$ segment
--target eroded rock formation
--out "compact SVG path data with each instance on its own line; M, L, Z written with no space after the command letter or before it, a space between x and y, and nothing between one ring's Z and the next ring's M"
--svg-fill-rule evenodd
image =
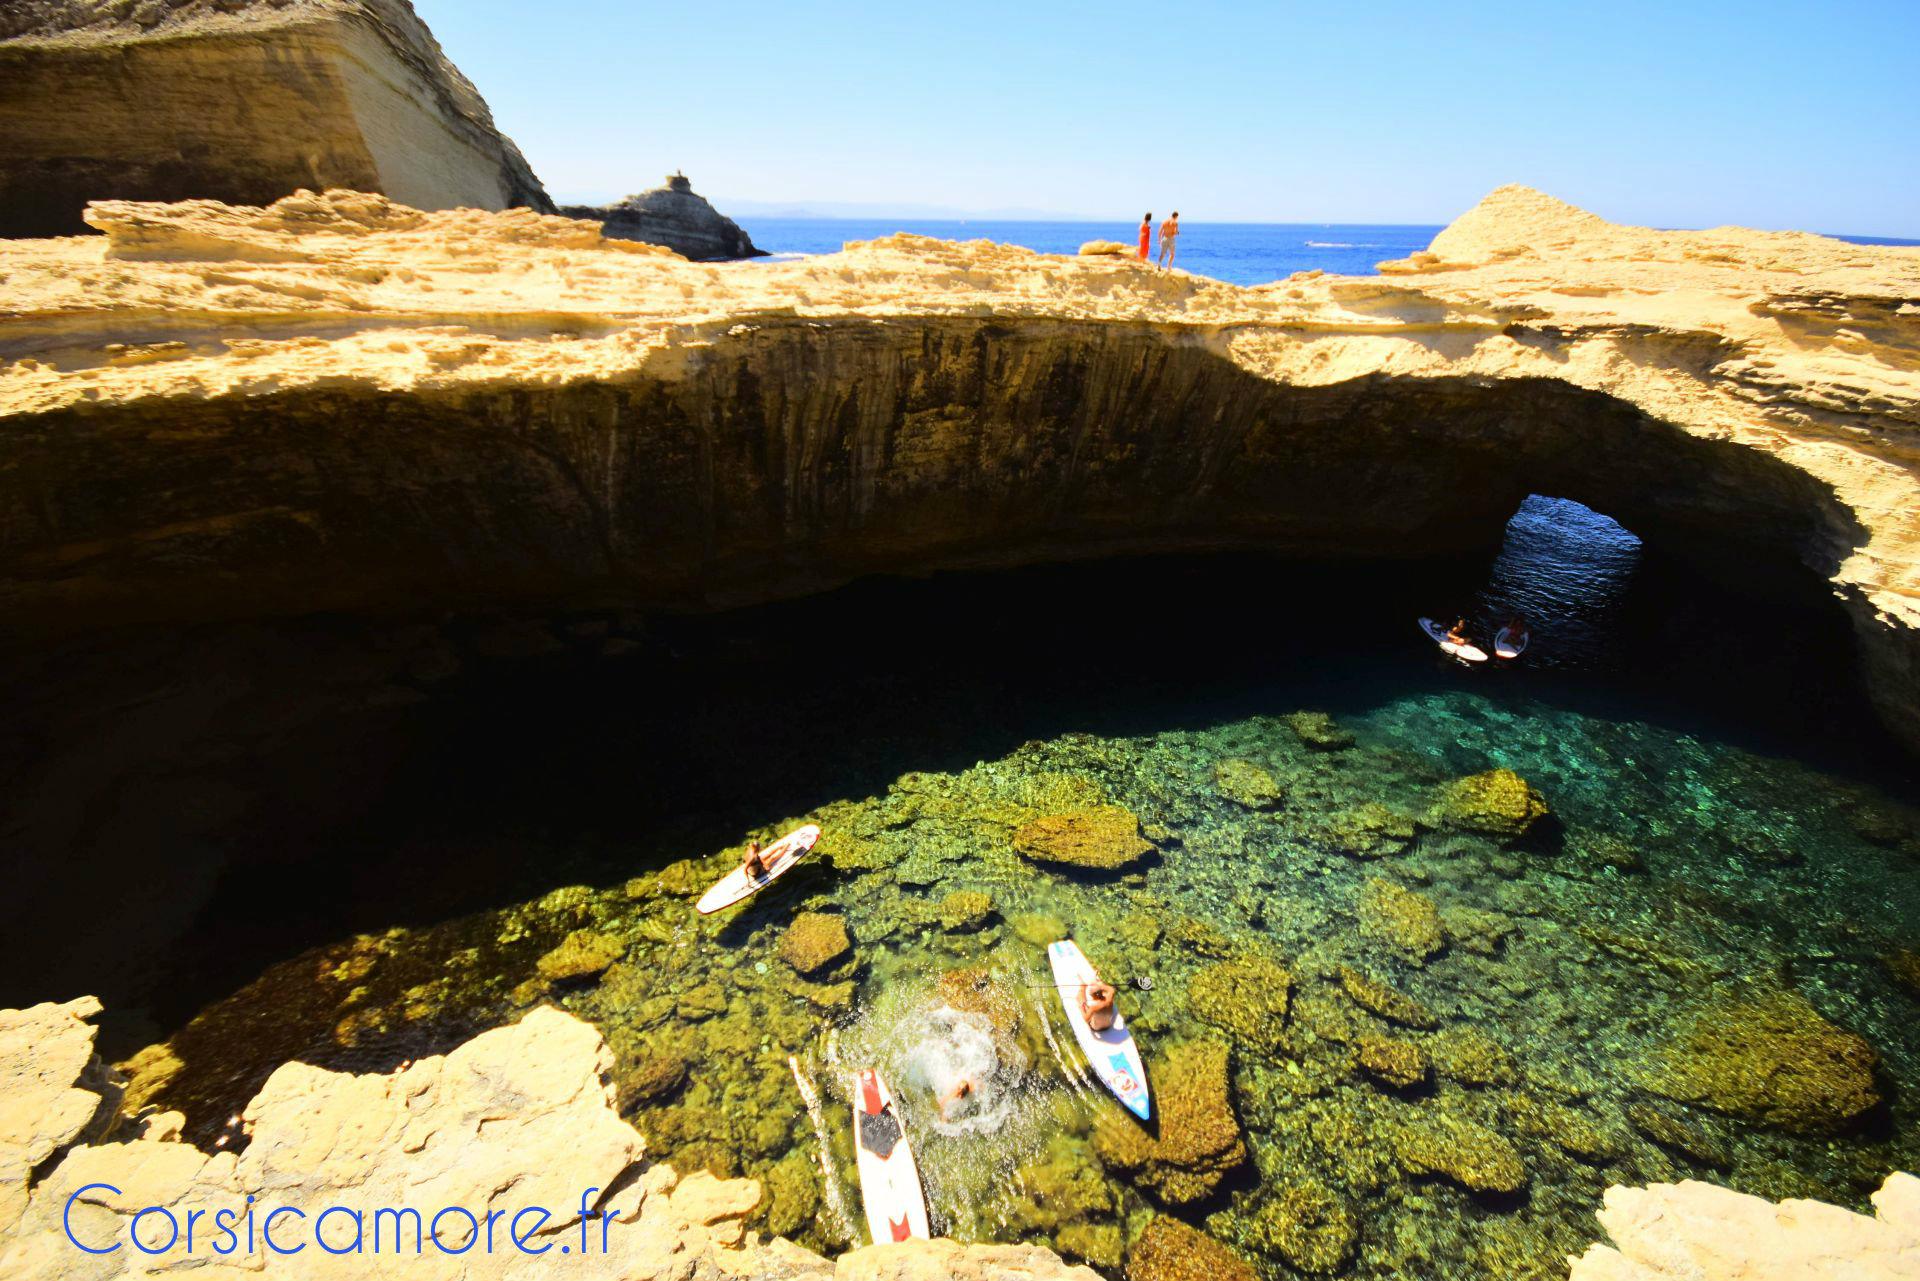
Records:
M529 206L552 213L552 203L514 144L499 133L480 94L449 60L406 0L23 0L0 13L0 237L83 233L82 211L89 200L213 198L238 203L265 203L304 187L336 186L386 194L420 208Z
M759 1184L645 1163L641 1137L617 1113L610 1084L611 1052L593 1027L551 1007L539 1007L514 1025L484 1033L444 1056L422 1059L385 1074L352 1075L293 1061L276 1071L242 1114L245 1151L202 1151L152 1126L127 1141L71 1144L102 1099L84 1072L92 1041L54 1029L98 1009L88 1001L0 1014L0 1097L53 1102L58 1142L36 1149L38 1162L59 1154L10 1221L0 1220L0 1274L16 1281L72 1277L83 1263L94 1278L148 1275L154 1267L201 1265L210 1274L308 1278L389 1276L397 1253L408 1275L469 1280L524 1275L535 1258L507 1245L505 1218L491 1247L483 1249L466 1214L427 1218L419 1237L411 1219L376 1214L408 1207L429 1216L450 1205L479 1217L537 1206L553 1211L550 1220L522 1224L529 1249L579 1250L565 1265L571 1276L626 1281L731 1276L813 1281L931 1277L1098 1281L1043 1248L930 1242L861 1249L832 1262L783 1240L768 1242L747 1233L745 1219L762 1198ZM244 1206L251 1195L261 1221L283 1206L308 1214L274 1219L281 1244L312 1243L315 1230L336 1248L354 1240L355 1222L342 1213L315 1228L328 1206L359 1212L362 1249L346 1253L276 1252L258 1244L225 1258L212 1255L211 1222L217 1208ZM196 1254L181 1247L148 1256L126 1247L136 1213L149 1206L167 1207L179 1219L203 1209ZM138 1230L148 1246L166 1242L166 1219L150 1215ZM581 1223L582 1194L611 1221ZM384 1259L368 1249L384 1222ZM83 1255L66 1233L76 1240L109 1254Z
M661 186L638 193L606 206L563 206L559 212L571 217L600 221L608 238L634 240L662 246L692 261L729 260L765 256L733 220L720 214L709 201L692 191L690 180L678 173L668 176Z
M559 601L705 606L807 591L867 573L1015 563L1134 550L1251 547L1318 557L1487 549L1527 492L1571 496L1718 570L1764 566L1825 581L1852 618L1871 689L1890 723L1920 744L1920 498L1913 441L1920 418L1920 250L1859 247L1807 234L1621 228L1525 188L1503 188L1383 278L1303 276L1248 290L1114 260L897 236L826 257L741 269L670 260L580 223L525 214L425 214L366 197L303 195L288 212L108 203L88 215L105 239L6 246L0 306L0 412L10 425L0 475L0 602L19 625Z
M1920 1274L1920 1181L1905 1173L1893 1173L1872 1197L1878 1216L1863 1215L1817 1201L1789 1199L1778 1203L1692 1180L1643 1188L1609 1187L1599 1217L1615 1246L1595 1245L1572 1263L1571 1281L1842 1281L1909 1281Z

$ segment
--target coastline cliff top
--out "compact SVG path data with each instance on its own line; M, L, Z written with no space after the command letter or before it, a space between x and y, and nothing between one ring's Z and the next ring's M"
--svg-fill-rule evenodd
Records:
M824 256L748 266L689 262L650 246L606 237L599 223L516 210L419 212L375 195L303 192L261 210L212 203L95 203L86 217L105 236L5 243L0 260L0 419L158 400L242 399L311 386L433 397L483 389L686 378L719 346L763 324L909 325L951 319L1155 330L1170 342L1203 344L1251 376L1304 389L1366 380L1547 381L1619 400L1700 440L1741 444L1806 474L1838 503L1818 559L1840 565L1831 581L1883 621L1920 629L1920 248L1861 246L1811 234L1741 230L1663 231L1618 225L1524 187L1502 187L1453 223L1425 250L1365 278L1306 273L1248 289L1112 257L1047 255L986 241L955 243L900 233Z

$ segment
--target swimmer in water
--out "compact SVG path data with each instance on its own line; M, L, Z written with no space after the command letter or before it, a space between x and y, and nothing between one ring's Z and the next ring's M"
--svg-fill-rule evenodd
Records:
M941 1096L938 1102L939 1111L943 1120L951 1119L951 1110L976 1092L976 1084L971 1078L963 1077Z

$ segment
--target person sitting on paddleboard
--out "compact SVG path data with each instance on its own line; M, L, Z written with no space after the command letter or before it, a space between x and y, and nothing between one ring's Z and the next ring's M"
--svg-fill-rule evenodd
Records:
M1459 645L1470 644L1467 632L1467 620L1459 618L1446 634L1447 642Z
M1112 985L1102 982L1096 982L1083 987L1081 999L1081 1009L1090 1029L1102 1032L1112 1027L1115 1019L1114 1000L1116 992Z
M1505 630L1512 645L1519 646L1523 645L1529 640L1529 632L1521 616L1515 615L1505 626Z
M760 879L770 874L771 868L762 855L762 848L759 841L750 839L747 844L743 864L744 871L750 879Z

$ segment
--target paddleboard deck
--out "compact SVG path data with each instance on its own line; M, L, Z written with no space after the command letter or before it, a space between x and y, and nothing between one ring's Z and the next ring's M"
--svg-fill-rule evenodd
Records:
M1488 661L1488 654L1475 645L1454 642L1447 639L1447 629L1429 618L1422 618L1418 620L1419 627L1448 654L1464 662L1477 663Z
M769 872L760 878L749 878L743 866L737 867L708 890L697 903L697 910L702 914L710 914L736 904L769 885L794 867L817 841L822 831L817 825L807 824L770 844L763 852L763 859L768 860Z
M852 1074L853 1123L857 1168L871 1241L876 1245L931 1237L925 1198L916 1162L891 1094L876 1069L863 1069Z
M1494 645L1496 657L1505 660L1516 658L1524 653L1530 642L1530 635L1521 637L1517 642L1513 639L1511 631L1503 627L1495 636Z
M1150 1119L1151 1105L1144 1067L1136 1043L1117 1009L1112 1027L1098 1031L1092 1029L1079 1005L1086 986L1100 981L1097 973L1072 939L1051 943L1047 954L1068 1023L1096 1075L1128 1110L1144 1121Z

